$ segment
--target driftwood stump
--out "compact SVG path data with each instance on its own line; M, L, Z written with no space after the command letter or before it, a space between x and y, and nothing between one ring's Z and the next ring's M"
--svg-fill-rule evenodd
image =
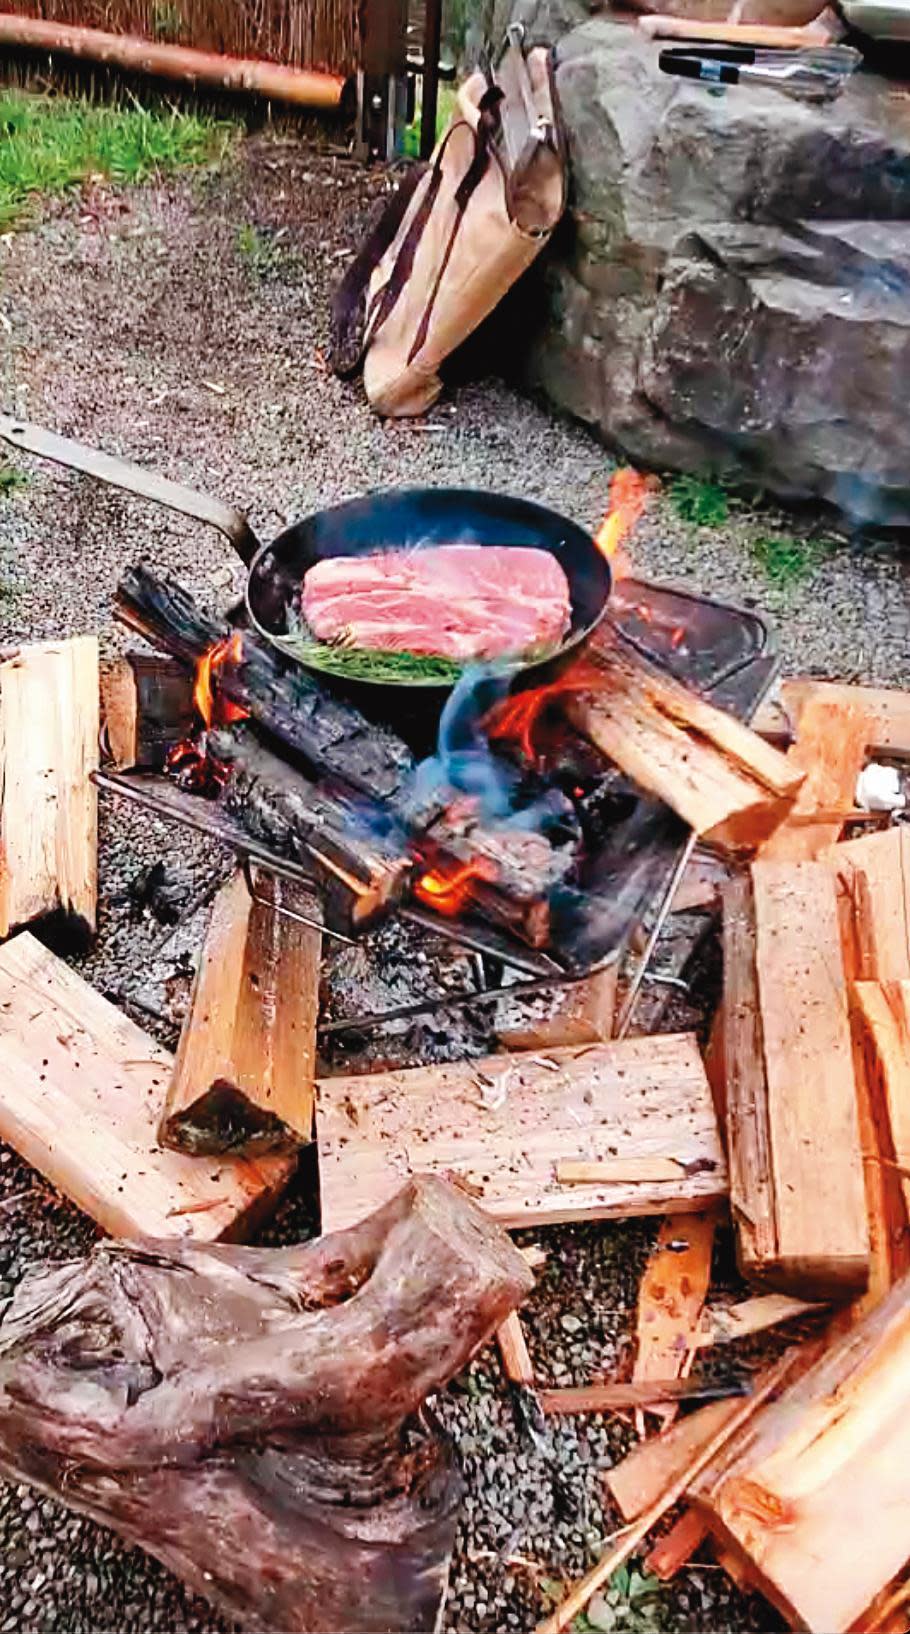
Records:
M32 1273L19 1288L0 1328L0 1469L10 1479L28 1481L140 1544L199 1592L248 1626L320 1634L430 1631L437 1625L461 1487L445 1443L434 1432L422 1403L454 1374L526 1293L532 1277L504 1232L447 1183L423 1176L356 1228L289 1249L274 1250L167 1241L99 1245L88 1259Z

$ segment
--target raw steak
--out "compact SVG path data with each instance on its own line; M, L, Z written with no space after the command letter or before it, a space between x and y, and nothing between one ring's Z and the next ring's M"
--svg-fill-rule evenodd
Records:
M335 557L311 566L303 581L302 613L316 637L327 642L341 641L359 647L444 656L460 660L524 654L558 645L570 624L569 584L559 563L548 552L532 547L445 545L407 551L393 551L362 557Z

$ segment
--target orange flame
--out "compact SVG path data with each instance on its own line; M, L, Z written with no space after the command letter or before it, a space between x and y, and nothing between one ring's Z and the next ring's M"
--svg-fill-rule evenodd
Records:
M655 479L644 475L629 467L617 469L610 481L608 510L595 539L597 546L605 556L616 564L616 554L620 545L640 519L649 498L657 486Z
M222 638L205 653L198 663L193 697L196 709L207 727L212 727L217 712L218 724L226 724L246 718L248 712L221 695L216 696L213 687L213 678L228 659L233 664L241 663L243 656L243 634L238 630Z
M455 917L461 912L471 897L473 883L478 880L490 880L495 877L495 870L481 861L473 861L456 867L453 871L430 870L417 881L414 894L427 905L446 916Z

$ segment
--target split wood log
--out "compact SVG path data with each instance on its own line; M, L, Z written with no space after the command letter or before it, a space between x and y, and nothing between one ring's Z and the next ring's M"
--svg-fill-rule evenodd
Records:
M461 1487L448 1450L421 1409L427 1395L442 1388L531 1287L531 1275L504 1233L457 1191L430 1177L413 1181L355 1230L286 1249L237 1249L159 1241L136 1246L101 1244L87 1260L35 1272L21 1284L0 1328L0 1467L7 1479L30 1482L142 1546L243 1627L304 1633L429 1634L438 1624Z
M215 690L250 715L266 731L296 753L317 772L338 779L342 785L377 800L392 801L402 794L414 767L413 756L403 741L387 728L371 723L355 708L249 631L232 632L226 622L202 612L188 593L173 579L153 575L144 565L130 569L119 582L114 607L119 619L158 647L192 667L221 642L223 661L215 667ZM236 654L226 649L233 638Z
M616 1381L581 1386L538 1390L538 1399L544 1413L553 1416L593 1413L625 1412L631 1409L655 1407L685 1400L701 1400L719 1395L743 1395L740 1388L731 1389L709 1383L671 1376L665 1379Z
M910 1210L910 980L895 982L859 982L855 984L854 993L867 1031L874 1068L878 1079L877 1094L887 1108L892 1156L880 1154L880 1161L885 1165L892 1165L899 1179L906 1209Z
M681 1377L690 1370L694 1353L693 1339L697 1332L710 1281L716 1220L712 1214L694 1214L684 1218L669 1216L661 1224L657 1242L646 1267L639 1290L636 1319L636 1352L632 1381L643 1384L652 1380ZM674 1415L671 1408L662 1414L666 1421Z
M865 763L870 726L864 711L858 705L828 696L809 696L800 715L796 741L787 758L807 774L791 813L759 851L762 858L797 861L813 859L836 841L843 827L843 813L853 808L857 781Z
M514 933L532 947L545 947L550 937L550 895L566 882L577 862L574 844L554 848L545 834L503 824L488 825L478 821L472 802L455 803L420 835L419 850L427 871L417 886L418 899L444 913L458 910L462 897L466 907L475 907L484 917Z
M731 1198L743 1274L774 1290L807 1299L844 1298L865 1288L870 1271L870 1249L845 982L840 947L836 901L830 869L822 862L781 863L763 860L752 865L751 876L728 887L725 920L725 1054Z
M763 1332L801 1318L820 1314L827 1308L819 1303L796 1299L786 1295L773 1293L754 1297L725 1308L719 1307L705 1309L698 1328L691 1341L694 1348L702 1349L728 1343Z
M317 1086L317 1123L323 1227L330 1230L354 1222L390 1197L405 1174L427 1171L458 1176L491 1214L510 1227L703 1208L726 1195L726 1175L711 1098L694 1038L685 1035L660 1037L553 1051L546 1058L500 1055L425 1068L322 1079ZM674 1149L689 1172L673 1182L581 1188L559 1186L554 1164L586 1147L594 1154L663 1152L671 1133Z
M230 772L220 799L221 808L239 820L247 832L278 853L310 865L320 887L326 922L331 928L346 931L364 930L402 899L411 880L414 865L399 845L383 842L378 819L371 833L367 816L352 804L312 784L295 768L262 746L248 726L233 726L208 733L208 749Z
M606 1484L624 1520L632 1521L656 1503L664 1492L691 1464L693 1460L715 1437L719 1429L728 1423L739 1410L738 1401L721 1400L702 1406L657 1435L643 1441L606 1474Z
M836 882L843 958L851 998L850 1019L870 1242L870 1274L867 1292L838 1319L838 1326L849 1326L881 1301L887 1291L910 1267L910 1233L907 1208L898 1171L886 1089L857 994L856 983L868 981L888 982L910 979L910 830L895 828L887 832L834 846L828 855Z
M118 769L162 770L171 749L193 733L197 720L193 697L194 682L183 665L171 658L135 652L120 658L102 670L101 689L104 738L110 758Z
M692 1459L633 1525L626 1529L620 1541L606 1551L586 1575L571 1589L552 1614L537 1625L535 1634L560 1634L571 1625L598 1591L637 1549L650 1532L686 1493L690 1486L730 1440L746 1427L753 1416L768 1399L779 1392L800 1359L792 1353L787 1353L768 1373L754 1395L736 1406L727 1423L720 1425L711 1439L693 1455Z
M567 673L559 682L563 710L572 725L641 787L665 801L699 837L718 848L749 852L766 840L790 810L805 774L747 727L646 662L618 637L611 641L604 637L593 654Z
M156 1122L173 1058L123 1013L26 932L0 947L0 1137L104 1229L115 1237L183 1236L207 1240L245 1232L275 1204L293 1172L293 1160L280 1154L254 1161L226 1160L205 1163L158 1148Z
M84 941L95 930L97 897L97 795L90 776L98 763L99 711L98 642L94 636L24 647L0 666L0 939L31 921L55 917L65 937Z
M762 1590L795 1628L849 1630L910 1559L910 1279L904 1279L774 1404L764 1409L725 1455L721 1453L690 1487L690 1495L725 1542L742 1552Z
M690 1508L684 1511L668 1532L652 1547L645 1560L646 1569L663 1581L670 1581L682 1567L686 1565L708 1535L709 1529L707 1522L696 1510Z
M321 944L321 933L280 911L313 913L310 898L297 887L267 875L260 888L267 901L253 901L243 876L238 873L217 893L158 1130L162 1145L193 1154L249 1153L306 1144L312 1137Z
M517 1312L512 1312L498 1328L496 1336L505 1375L509 1382L531 1388L534 1384L534 1371L524 1334L520 1318Z
M609 1158L601 1160L559 1160L556 1165L556 1179L560 1185L599 1185L623 1183L643 1184L679 1181L686 1174L686 1165L673 1158L656 1156L652 1158L636 1159Z
M803 711L810 700L818 699L856 707L865 714L868 724L868 752L871 758L910 759L910 693L892 689L850 685L807 678L794 678L782 682L779 701L769 701L761 705L751 724L759 734L779 743L788 743L798 732Z
M497 1035L500 1043L508 1050L540 1050L607 1041L612 1036L619 962L615 961L605 968L578 982L564 984L556 990L551 1011L545 1018L499 1029Z

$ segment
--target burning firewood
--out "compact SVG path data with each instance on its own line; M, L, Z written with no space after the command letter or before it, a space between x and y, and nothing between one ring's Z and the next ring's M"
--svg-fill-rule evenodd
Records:
M170 658L136 652L119 659L102 671L101 686L105 743L114 765L122 769L136 768L161 770L173 747L192 733L196 720L193 680L183 665Z
M87 1260L36 1271L21 1285L0 1329L0 1467L7 1479L32 1482L146 1549L244 1627L331 1634L354 1628L366 1634L428 1634L437 1627L461 1489L449 1450L421 1409L530 1290L532 1275L504 1233L465 1197L437 1179L417 1178L354 1230L287 1249L239 1249L163 1241L98 1246Z
M217 668L217 690L320 773L337 778L343 785L365 795L394 803L413 770L413 757L404 743L389 729L371 724L351 705L310 677L302 667L285 662L270 645L244 631L235 652L225 656ZM150 641L192 667L231 637L227 625L201 612L191 597L174 580L156 577L141 565L127 571L120 582L114 603L119 618Z

